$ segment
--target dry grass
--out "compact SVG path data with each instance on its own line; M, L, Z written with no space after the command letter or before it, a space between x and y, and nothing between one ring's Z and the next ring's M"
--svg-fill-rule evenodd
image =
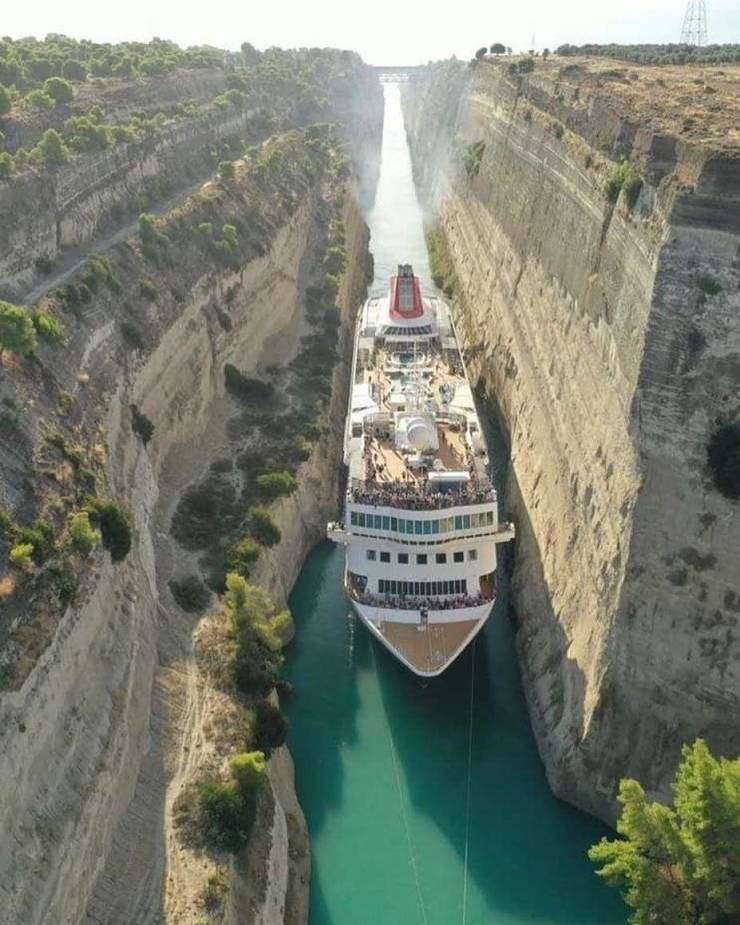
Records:
M16 580L15 576L11 574L8 574L0 578L0 601L6 600L14 594L16 587Z

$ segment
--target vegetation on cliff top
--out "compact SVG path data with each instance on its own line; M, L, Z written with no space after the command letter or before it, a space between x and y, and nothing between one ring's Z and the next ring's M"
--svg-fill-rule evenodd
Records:
M619 800L623 808L617 828L623 839L617 840L603 839L588 852L591 860L600 865L598 872L608 883L622 889L626 902L635 910L630 920L635 925L653 925L658 922L673 925L728 925L740 918L740 759L730 760L713 758L703 740L698 740L691 746L684 746L674 785L674 808L647 801L644 790L637 781L625 779L620 785Z
M702 46L675 44L640 44L630 45L610 44L606 45L588 44L578 46L565 43L558 47L555 53L561 56L581 56L604 57L650 65L717 64L740 62L740 44L717 44Z

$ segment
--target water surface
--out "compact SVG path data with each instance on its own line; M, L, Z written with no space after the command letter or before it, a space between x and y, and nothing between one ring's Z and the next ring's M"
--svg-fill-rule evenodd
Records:
M297 691L288 705L290 724L289 744L296 763L298 795L307 817L314 852L310 925L623 925L627 915L620 899L596 878L584 852L606 831L600 824L552 797L530 730L515 654L512 627L507 617L509 590L504 567L495 611L477 642L442 677L424 685L397 664L352 615L342 589L343 551L326 543L316 549L306 563L290 599L298 634L288 653L286 675ZM375 292L383 292L396 263L409 261L428 284L428 267L419 205L414 190L396 86L386 89L386 115L380 185L369 221L376 264ZM503 486L505 449L494 420L489 416L489 439L497 464L493 480Z

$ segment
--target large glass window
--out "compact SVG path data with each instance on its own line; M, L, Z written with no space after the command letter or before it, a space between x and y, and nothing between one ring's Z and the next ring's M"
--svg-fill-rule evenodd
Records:
M351 511L350 516L350 522L353 526L358 524L358 515L356 511Z
M389 530L390 528L390 517L388 516L383 516L382 519L382 529L385 530Z
M462 529L463 523L463 519L461 515L456 515L454 518L454 526L456 530Z
M374 528L378 530L382 529L382 519L381 515L375 515L374 518Z
M365 514L362 512L358 512L357 516L358 520L358 525L364 527L365 525Z
M398 529L398 519L394 517L391 517L391 530L395 533Z
M471 522L470 515L464 515L463 518L463 528L465 529L469 529L471 525Z
M429 520L424 520L423 523L423 533L426 535L431 535L431 521Z
M432 521L432 534L438 534L440 529L440 521L436 519Z
M488 525L492 525L493 523L493 511L487 511L486 514L486 524Z
M422 534L422 530L423 522L420 520L414 520L414 534L418 535Z

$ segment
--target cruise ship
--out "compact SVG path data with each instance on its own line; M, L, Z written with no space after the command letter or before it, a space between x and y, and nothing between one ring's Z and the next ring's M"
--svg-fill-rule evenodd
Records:
M355 610L374 636L406 667L421 677L439 676L465 649L484 625L493 607L496 591L497 545L514 538L514 525L498 522L497 495L490 481L488 453L448 307L440 298L423 295L411 265L400 265L387 296L368 299L358 313L353 352L352 377L344 447L348 478L343 521L328 524L328 537L346 547L345 588Z

